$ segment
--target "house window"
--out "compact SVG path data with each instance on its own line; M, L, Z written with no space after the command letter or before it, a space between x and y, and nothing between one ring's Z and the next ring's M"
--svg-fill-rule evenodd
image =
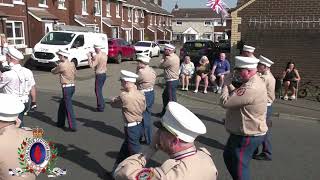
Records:
M47 4L47 0L39 0L39 7L48 7Z
M110 1L108 0L106 2L106 13L107 17L111 17L110 6Z
M82 0L82 14L87 14L87 0Z
M120 18L120 3L117 3L116 8L116 17L119 18Z
M144 11L142 9L141 14L141 18L144 18Z
M132 13L132 9L130 8L128 8L128 22L131 22Z
M226 21L223 21L223 22L220 20L215 20L214 22L214 26L226 26Z
M212 26L212 25L211 21L205 21L204 24L204 26Z
M159 26L162 26L162 17L159 17Z
M95 11L95 15L100 15L101 13L100 0L95 0L95 5L94 3Z
M212 34L210 33L204 33L203 35L203 39L211 40L211 38Z
M17 4L24 5L24 2L21 0L13 0L13 4Z
M13 45L19 46L24 45L25 45L24 29L23 22L19 21L6 21L6 30L7 34L8 44Z
M150 15L149 18L149 24L152 25L153 25L152 20L152 15Z
M118 38L118 28L114 27L112 27L111 30L112 34L111 32L112 35L112 38Z
M66 9L65 2L65 0L58 0L58 9Z
M154 19L154 25L157 25L157 16L155 14Z
M178 26L182 26L182 21L177 21L176 24Z
M138 10L135 10L135 23L138 23L139 15Z

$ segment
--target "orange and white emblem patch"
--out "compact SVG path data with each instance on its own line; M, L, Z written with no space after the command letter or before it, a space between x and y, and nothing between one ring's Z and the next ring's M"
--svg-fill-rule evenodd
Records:
M237 96L241 96L245 94L246 88L240 87L242 88L238 88L236 91Z
M136 177L136 180L151 180L154 175L153 171L150 169L144 169L138 173Z

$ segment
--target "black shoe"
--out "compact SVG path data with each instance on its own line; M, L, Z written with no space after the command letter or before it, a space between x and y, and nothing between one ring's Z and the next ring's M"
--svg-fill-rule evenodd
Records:
M72 128L68 129L72 132L76 132L78 130L76 129L70 129Z
M273 159L271 158L267 155L264 153L262 153L258 155L254 155L253 158L253 159L266 161L270 161Z
M156 117L163 118L161 117L165 114L161 112L162 113L155 113L154 116Z
M104 109L98 109L97 107L96 112L104 112Z

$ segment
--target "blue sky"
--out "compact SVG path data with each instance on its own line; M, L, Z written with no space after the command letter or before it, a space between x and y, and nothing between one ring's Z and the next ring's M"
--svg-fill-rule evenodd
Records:
M206 2L207 4L208 0L162 0L163 4L163 8L169 11L170 13L172 9L173 9L176 2L178 1L178 6L181 8L206 8ZM237 0L223 0L221 1L225 2L228 6L233 7L236 5Z

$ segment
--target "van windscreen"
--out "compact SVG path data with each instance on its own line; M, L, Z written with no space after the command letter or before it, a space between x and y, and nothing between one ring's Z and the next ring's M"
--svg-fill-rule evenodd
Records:
M50 32L45 36L41 42L42 44L57 45L65 45L70 44L75 35L74 33L60 32Z

